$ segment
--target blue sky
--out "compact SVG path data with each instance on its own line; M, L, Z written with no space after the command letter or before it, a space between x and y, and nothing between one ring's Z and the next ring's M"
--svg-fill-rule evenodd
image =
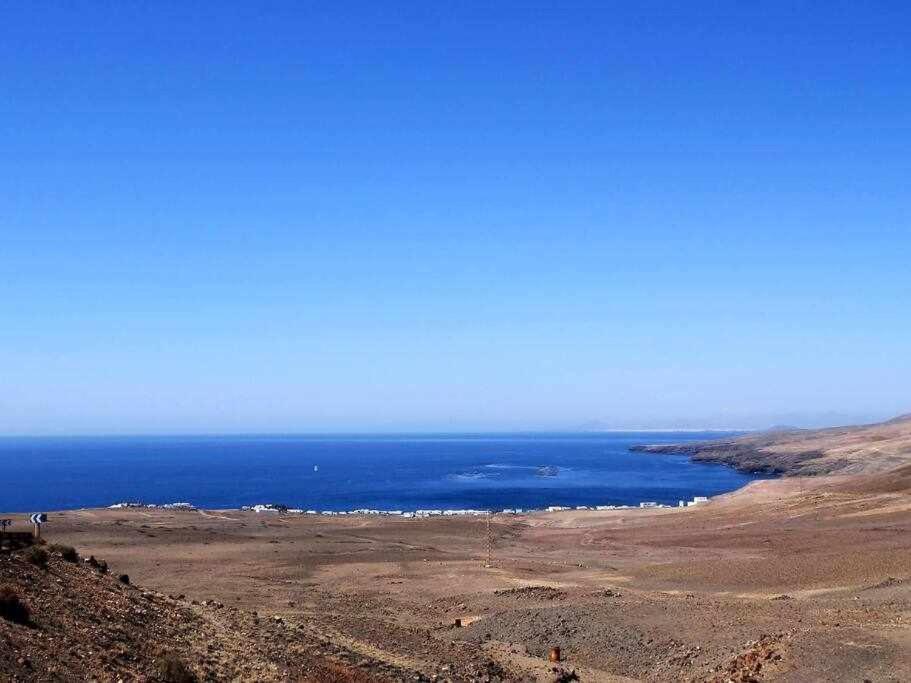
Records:
M559 429L591 423L604 427L753 427L876 419L911 410L911 230L908 179L911 148L910 11L905 3L509 3L92 3L0 3L0 433Z

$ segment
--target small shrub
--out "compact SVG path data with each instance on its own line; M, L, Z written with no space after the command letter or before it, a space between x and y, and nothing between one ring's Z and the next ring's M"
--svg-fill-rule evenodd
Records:
M47 568L49 558L49 554L43 547L32 546L26 554L26 560L32 564L41 568Z
M166 683L195 683L197 679L194 674L185 663L172 653L168 653L157 660L155 664L155 673L158 679Z
M128 585L130 584L130 580L129 575L126 574L122 574L118 576L118 580L123 584Z
M19 597L13 588L9 586L2 586L0 589L0 617L12 622L23 624L28 624L30 616L30 609Z
M108 574L108 563L104 560L100 560L97 564L97 570L102 574Z
M79 557L77 551L71 546L57 544L53 544L48 548L50 552L54 552L59 553L64 560L73 563L78 562Z

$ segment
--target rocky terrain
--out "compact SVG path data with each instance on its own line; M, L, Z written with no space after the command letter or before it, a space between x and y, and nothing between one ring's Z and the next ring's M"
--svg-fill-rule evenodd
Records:
M633 450L646 453L665 454L689 454L694 461L726 464L744 472L773 474L812 476L837 473L883 472L911 462L911 414L878 424L815 430L779 430L746 435L737 438L680 444L636 446Z
M790 468L825 469L838 460L837 475L786 477L759 481L695 507L667 509L586 510L493 516L491 564L486 563L487 528L484 518L321 517L231 510L104 509L52 513L45 527L47 564L29 548L0 551L0 681L62 680L135 681L250 680L275 681L757 681L911 681L911 463L905 462L908 419L864 428L751 436L754 452L782 454ZM548 661L556 647L561 661Z
M343 643L304 621L261 615L213 600L199 601L133 586L126 575L113 576L103 563L88 563L78 558L64 559L56 549L35 548L0 554L0 681L160 681L170 683L188 683L192 681L273 680L365 682L369 681L430 680L424 673L344 647ZM482 680L503 680L511 674L491 662L453 655L453 662L469 661L464 670L452 665L445 670L461 677Z

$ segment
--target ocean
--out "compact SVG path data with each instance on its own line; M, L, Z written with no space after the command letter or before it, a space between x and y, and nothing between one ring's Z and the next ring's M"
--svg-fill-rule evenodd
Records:
M554 505L575 506L635 504L646 501L671 504L700 495L710 496L737 489L755 478L723 466L691 463L686 456L630 453L633 444L677 442L715 438L719 433L629 433L322 436L198 436L148 437L7 437L0 440L0 512L31 512L106 506L122 501L153 503L187 502L204 508L233 508L261 503L275 503L306 509L341 511L365 508L385 510L543 508Z

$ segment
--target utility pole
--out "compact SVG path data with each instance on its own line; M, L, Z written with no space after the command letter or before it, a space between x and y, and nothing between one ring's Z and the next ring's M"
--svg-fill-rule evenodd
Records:
M493 568L491 556L492 552L492 539L490 518L492 513L489 510L486 517L486 546L487 556L485 568Z

